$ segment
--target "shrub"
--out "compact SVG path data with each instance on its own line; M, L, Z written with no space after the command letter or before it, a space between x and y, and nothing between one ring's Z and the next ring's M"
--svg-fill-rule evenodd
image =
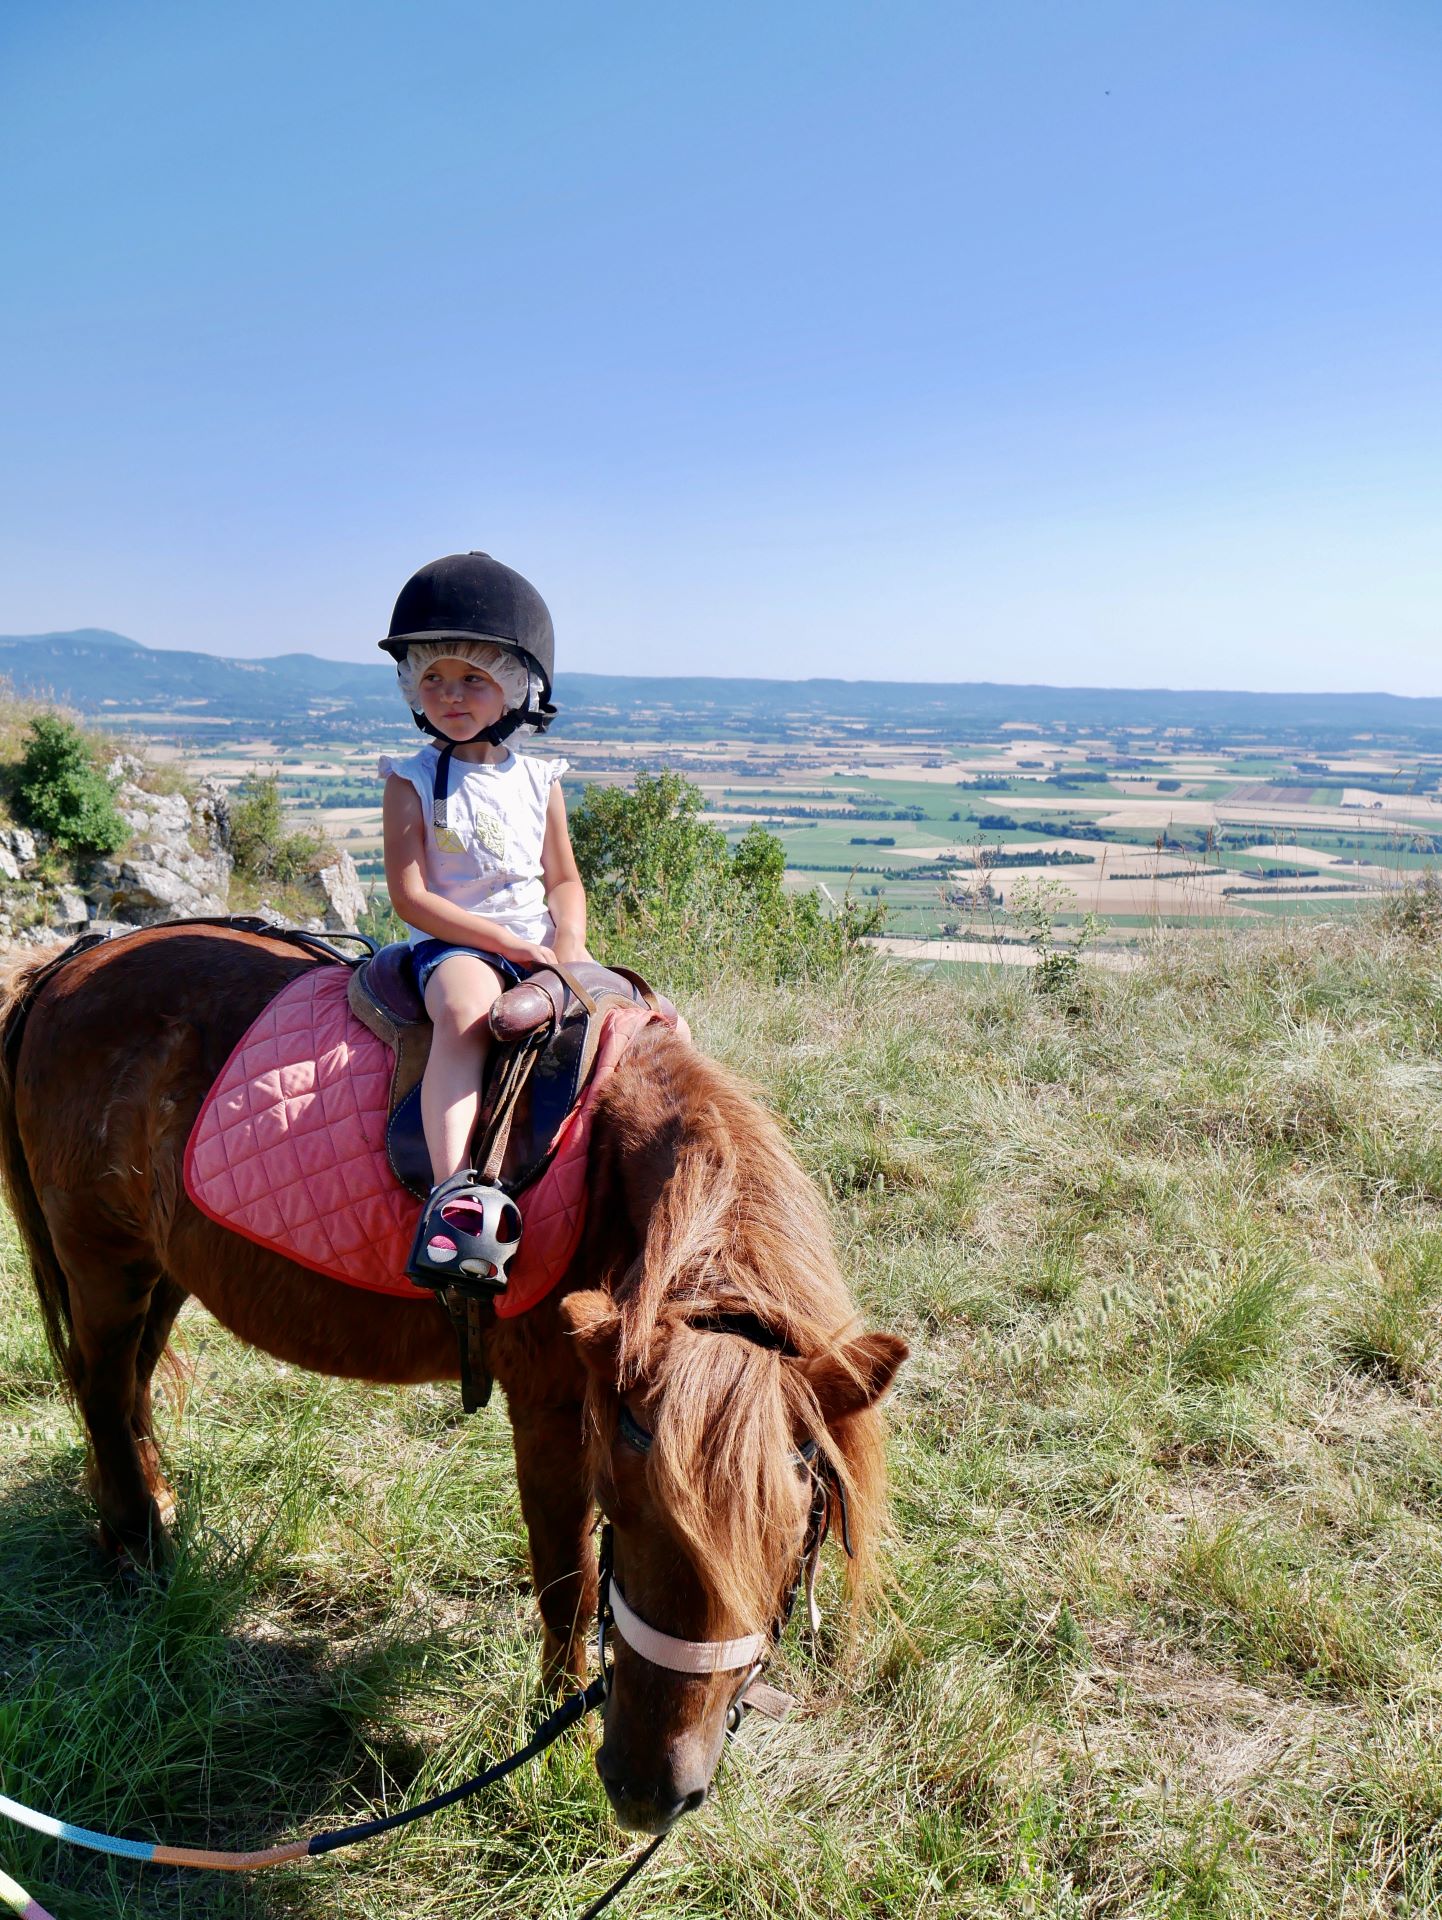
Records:
M1427 870L1416 880L1400 888L1385 900L1381 910L1382 923L1391 931L1422 942L1442 940L1442 882L1435 870Z
M701 818L703 795L693 784L670 770L638 777L634 791L588 786L571 820L572 841L590 905L593 949L664 971L671 979L697 977L720 961L768 979L814 977L834 971L883 921L881 904L861 905L848 896L828 913L818 892L789 893L784 886L785 852L781 842L758 824L751 825L733 850L717 827Z
M291 882L308 877L326 850L325 842L313 833L286 831L277 773L248 775L237 788L230 802L230 847L238 873L252 878Z
M42 713L29 722L30 737L14 780L14 802L23 823L46 832L63 851L100 854L114 853L124 844L130 831L114 805L114 788L96 766L89 743L78 727L54 714Z
M367 891L367 905L357 924L357 930L371 939L379 946L408 939L407 926L396 913L383 886L373 885Z

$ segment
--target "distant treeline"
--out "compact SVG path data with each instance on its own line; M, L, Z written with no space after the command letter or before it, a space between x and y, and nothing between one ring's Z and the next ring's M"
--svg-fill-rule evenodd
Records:
M929 862L903 866L806 860L802 863L789 863L805 872L855 873L897 880L931 879L952 880L972 874L983 875L993 869L1039 866L1094 865L1095 861L1088 856L1066 849L1048 850L986 852L977 866L967 862Z
M1007 814L988 814L975 817L975 826L983 832L999 832L1022 831L1050 836L1102 841L1111 837L1106 830L1092 822L1041 820L1023 822Z

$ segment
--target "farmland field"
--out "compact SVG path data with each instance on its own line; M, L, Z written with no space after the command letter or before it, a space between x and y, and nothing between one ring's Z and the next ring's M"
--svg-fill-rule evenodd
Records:
M571 806L589 781L612 784L670 764L701 786L709 814L733 842L756 821L783 841L790 884L880 900L887 906L886 938L951 940L962 934L1018 941L1042 912L1063 941L1090 915L1092 950L1129 945L1150 929L1285 918L1350 917L1373 898L1437 866L1442 856L1442 755L1351 749L1327 757L1214 742L1204 754L1182 739L1097 736L1034 728L998 742L870 746L849 727L813 726L802 743L738 737L713 740L567 740L563 722L538 750L570 758ZM323 737L279 751L273 741L187 744L185 758L232 783L257 766L277 769L290 810L351 852L368 884L380 884L378 754L412 750L400 734L327 745Z

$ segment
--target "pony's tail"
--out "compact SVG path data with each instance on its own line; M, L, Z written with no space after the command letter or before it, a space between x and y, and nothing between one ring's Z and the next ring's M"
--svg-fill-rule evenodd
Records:
M58 1259L33 1181L16 1117L14 1083L32 976L50 963L50 956L43 956L11 973L0 992L0 1181L30 1263L49 1346L65 1382L74 1389L72 1325L68 1282Z

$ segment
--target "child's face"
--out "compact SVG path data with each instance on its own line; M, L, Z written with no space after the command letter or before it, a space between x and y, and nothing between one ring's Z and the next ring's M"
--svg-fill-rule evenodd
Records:
M461 742L469 741L500 718L505 710L505 698L497 682L472 662L456 657L443 657L432 662L422 674L417 691L425 717L451 739Z

